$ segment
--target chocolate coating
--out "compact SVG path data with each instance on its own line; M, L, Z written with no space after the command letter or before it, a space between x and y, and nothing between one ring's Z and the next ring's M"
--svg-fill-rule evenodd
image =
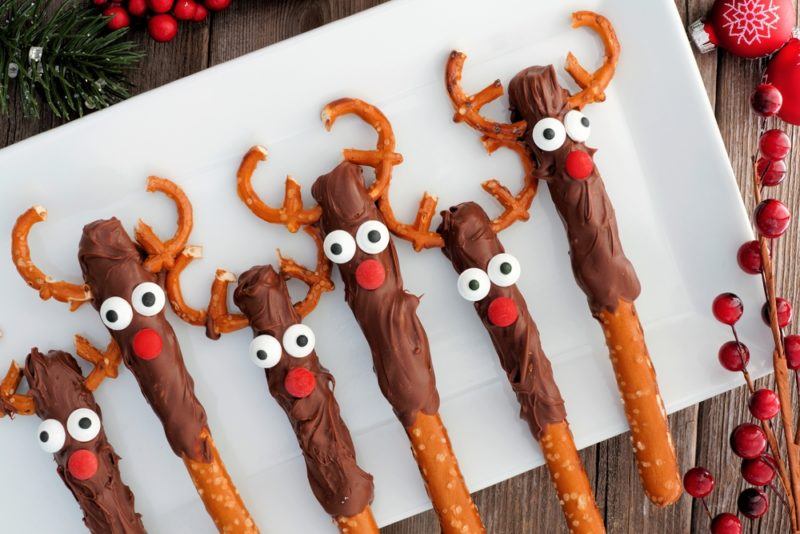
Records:
M539 149L532 140L531 132L535 124L544 117L553 117L562 121L569 110L566 106L567 92L559 85L554 68L538 66L526 69L516 75L509 85L509 96L512 112L512 120L524 119L528 126L523 139L536 158L538 165L537 176L545 180L556 208L567 230L573 271L578 284L587 296L591 310L596 315L604 310L613 312L621 299L632 303L640 294L640 285L632 265L625 255L619 238L615 214L596 166L588 178L576 181L565 172L566 155L575 150L580 150L592 155L596 151L568 138L558 150L547 152Z
M404 426L412 426L419 411L432 415L438 412L439 401L426 333L416 314L419 298L405 291L394 245L391 238L388 247L378 254L367 254L357 248L355 255L349 262L338 265L345 287L345 297L369 344L380 388ZM312 195L322 208L320 223L323 235L335 230L345 230L354 238L360 225L369 220L384 221L377 207L368 194L361 167L344 161L329 173L318 178L312 188ZM360 263L367 259L377 260L384 268L386 275L383 285L373 290L362 289L357 283L355 273Z
M520 417L527 422L535 438L539 440L548 424L566 421L564 402L553 377L551 365L543 351L537 326L531 317L525 301L516 284L504 288L492 283L488 296L472 304L488 332L504 369L521 406ZM469 268L478 268L486 271L489 262L495 255L506 252L491 226L491 221L482 208L473 202L466 202L442 212L442 221L437 231L444 239L443 252L459 274ZM513 300L519 313L517 320L509 327L498 327L488 320L488 309L491 302L498 297L506 297Z
M334 516L352 517L364 510L373 500L373 478L357 465L355 449L348 428L342 419L333 391L335 383L332 375L321 365L315 351L303 358L292 357L284 351L278 364L265 371L270 392L285 411L292 425L305 459L308 477L313 493L326 512ZM234 296L235 303L247 317L255 336L267 334L281 341L287 328L302 321L294 309L284 279L270 266L257 266L241 274ZM309 370L316 377L316 386L309 396L299 399L288 393L284 385L288 371L301 367Z
M87 442L80 442L71 437L67 429L68 416L76 409L87 408L93 411L102 419L101 411L92 393L84 387L84 378L76 361L67 353L59 351L50 351L46 356L34 348L26 359L24 373L36 406L36 413L42 419L55 419L64 427L66 439L63 447L53 455L58 473L79 504L84 514L84 522L89 531L95 534L121 533L132 534L145 532L140 515L135 512L133 492L122 481L118 466L119 458L108 441L102 427L95 438ZM80 480L72 476L67 467L70 455L78 450L88 450L98 458L98 470L90 479Z
M201 433L208 426L206 413L194 393L194 383L186 368L177 338L163 311L148 317L134 311L130 325L122 330L108 330L120 347L124 363L133 372L143 394L162 423L169 443L176 455L205 463L211 462L211 455L205 440L201 438ZM118 220L114 218L92 222L84 227L79 249L78 256L84 278L92 293L94 307L99 310L104 300L113 296L121 297L130 304L134 288L144 282L160 283L158 277L144 269L142 252L130 238ZM133 341L136 334L146 328L154 330L162 340L163 347L160 355L150 360L141 359L133 352Z

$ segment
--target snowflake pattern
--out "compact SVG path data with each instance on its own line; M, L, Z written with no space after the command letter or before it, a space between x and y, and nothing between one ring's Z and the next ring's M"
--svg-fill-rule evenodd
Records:
M732 0L724 4L722 14L724 21L723 27L731 37L736 39L737 44L751 45L755 43L760 44L764 40L770 39L772 31L776 29L780 18L777 12L780 6L774 4L773 0L748 0L740 1Z

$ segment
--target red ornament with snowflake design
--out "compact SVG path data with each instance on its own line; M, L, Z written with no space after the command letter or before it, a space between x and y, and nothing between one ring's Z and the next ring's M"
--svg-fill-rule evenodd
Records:
M795 22L795 11L792 0L716 0L706 17L691 24L689 30L693 41L701 52L708 52L718 47L722 48L737 56L749 58L761 57L776 51L790 39Z
M800 124L800 40L793 38L771 59L765 73L765 80L779 90L782 96L782 103L777 113L778 117L788 123L795 124Z

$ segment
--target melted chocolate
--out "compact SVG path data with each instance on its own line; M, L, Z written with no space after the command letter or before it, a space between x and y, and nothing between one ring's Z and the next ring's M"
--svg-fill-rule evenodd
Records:
M212 460L206 441L200 435L208 426L206 413L194 393L194 383L185 366L179 344L171 326L164 317L164 310L150 318L134 311L130 325L122 330L108 330L120 347L124 363L134 374L142 392L162 423L169 443L176 455L207 464ZM79 247L78 257L85 280L92 292L94 308L99 309L105 299L114 296L121 297L130 304L134 288L144 282L159 282L158 278L144 268L142 252L130 238L116 218L92 222L84 228ZM152 329L160 336L163 347L161 353L155 359L145 360L135 355L133 348L134 336L143 329Z
M391 239L388 247L379 254L367 254L358 249L350 261L338 266L345 285L345 297L369 344L380 388L404 426L412 426L419 411L432 415L438 412L439 400L426 333L416 314L419 298L405 291L394 245ZM312 187L312 194L323 210L320 225L324 234L337 230L347 231L354 239L359 225L369 220L385 221L367 192L361 167L344 161L328 174L319 177ZM367 290L360 287L356 280L356 269L366 258L379 261L386 274L383 284L375 290Z
M364 510L373 500L373 477L357 466L355 449L348 429L341 417L333 391L334 377L321 365L315 351L303 358L292 357L284 351L277 365L265 371L270 392L285 411L293 427L305 459L309 482L313 492L325 511L334 516L352 517ZM248 318L255 336L267 334L281 341L286 330L291 326L301 322L300 316L295 312L284 279L270 266L252 267L241 276L234 297L235 303ZM310 395L300 400L287 393L284 383L288 371L301 367L307 369L316 377L316 386Z
M516 285L501 287L493 283L487 296L473 304L491 338L504 370L521 406L520 417L527 422L535 438L540 439L547 425L567 420L564 403L553 377L551 365L542 348L537 327L530 315L525 300ZM498 254L506 252L492 228L490 219L479 205L469 201L442 212L442 222L437 230L444 240L443 252L459 274L469 268L478 268L486 271L489 261ZM500 296L513 299L519 313L517 320L509 327L498 327L488 320L488 309L491 302Z
M528 68L517 74L509 85L509 95L512 111L512 120L524 119L528 126L524 139L538 162L537 176L546 181L555 206L567 230L573 271L578 284L587 296L591 310L596 315L604 310L613 312L621 299L632 303L640 294L640 285L633 267L625 255L619 238L615 214L596 166L588 178L576 181L565 172L566 155L575 150L580 150L592 155L596 151L568 138L558 150L547 152L539 149L532 140L531 132L536 122L545 117L553 117L562 121L569 110L565 107L568 94L559 84L553 66Z
M59 351L50 351L46 356L33 348L26 360L24 371L36 408L37 415L42 419L55 419L64 427L66 439L63 447L53 455L58 466L57 472L78 502L84 514L84 522L89 531L95 534L133 534L146 532L139 516L134 509L134 497L130 489L122 481L118 466L119 458L108 441L102 427L95 438L87 442L80 442L71 437L67 429L68 416L76 409L88 408L102 418L101 411L92 393L85 388L83 375L76 361L67 353ZM98 460L97 472L90 479L80 480L72 476L67 467L70 455L78 450L87 450L94 454Z

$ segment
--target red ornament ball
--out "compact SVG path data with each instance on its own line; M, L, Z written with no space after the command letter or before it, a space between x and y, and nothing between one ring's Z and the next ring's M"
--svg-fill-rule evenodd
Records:
M206 19L207 15L208 15L208 11L205 6L197 3L193 21L197 22L201 22Z
M787 362L788 369L796 370L800 369L800 335L789 335L784 337L784 350Z
M226 8L231 4L231 0L205 0L205 5L209 10L214 11L220 11Z
M771 419L777 415L780 409L780 402L777 395L774 391L765 388L755 391L749 400L749 409L751 413L755 418L763 421Z
M769 503L768 498L765 492L758 488L746 488L739 496L737 502L739 511L746 517L750 519L757 519L763 516L769 510Z
M765 199L756 208L754 213L755 223L758 230L764 237L771 238L778 238L788 229L791 219L791 214L787 206L780 201L775 199Z
M790 124L800 124L800 40L793 38L771 59L766 69L765 80L778 89L782 95L783 102L777 114L779 118Z
M491 324L500 327L507 327L513 324L518 319L518 309L513 299L506 297L497 297L488 305L487 315Z
M738 517L730 513L721 513L712 520L710 528L712 534L742 534L742 526Z
M167 42L172 40L177 35L178 27L176 19L172 15L166 14L158 14L149 19L148 24L148 33L156 42Z
M148 5L151 10L155 13L160 14L169 12L172 8L175 0L147 0Z
M684 487L689 494L695 498L703 498L710 494L714 487L714 479L710 471L703 467L694 467L685 473L683 480Z
M113 6L103 10L103 15L111 17L108 21L107 24L108 29L112 31L128 27L130 24L130 18L128 13L122 6Z
M728 325L734 325L741 317L743 313L743 304L740 298L736 295L732 293L723 293L716 297L712 304L712 311L716 319L721 322Z
M736 372L742 371L749 363L750 356L748 347L742 343L738 343L735 341L728 341L721 346L718 353L718 358L722 366L729 371Z
M756 167L756 173L763 186L776 186L783 182L786 176L787 167L784 159L774 161L764 157L760 157L757 162Z
M751 107L755 113L762 117L770 117L776 114L780 109L783 100L781 92L777 88L771 84L764 83L757 86L750 98Z
M748 274L758 274L762 272L762 259L760 253L760 245L758 241L753 240L745 243L740 247L737 253L737 261L741 269Z
M147 4L146 0L129 0L127 5L130 15L138 17L142 17L146 14L147 10Z
M314 390L316 386L316 379L313 373L307 369L302 367L298 367L290 370L285 377L284 384L286 391L295 398L304 398L310 395Z
M765 451L767 444L766 435L760 426L750 423L742 423L733 430L730 437L730 445L734 453L741 458L749 459L758 457Z
M175 4L173 9L173 13L175 17L179 20L184 20L186 21L195 19L194 18L197 7L197 3L192 0L178 0Z
M763 156L774 161L781 160L787 156L791 148L791 141L789 137L783 130L777 129L771 129L763 133L759 140L759 148Z
M742 460L741 473L744 479L749 483L756 486L765 486L770 484L774 479L776 474L773 465L775 465L775 461L770 455L764 455L757 458Z
M791 322L792 316L792 307L789 301L781 297L777 297L776 300L777 315L778 325L782 328L786 327ZM768 301L762 307L762 318L766 325L770 325L770 309Z

